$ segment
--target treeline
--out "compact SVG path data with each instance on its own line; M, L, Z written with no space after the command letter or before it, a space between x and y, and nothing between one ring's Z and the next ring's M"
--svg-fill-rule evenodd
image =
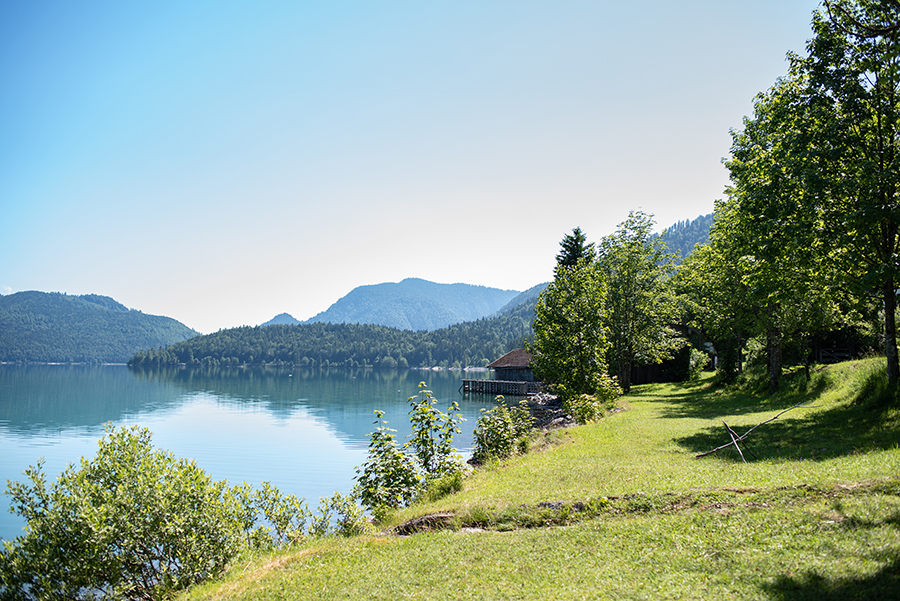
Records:
M459 324L433 331L413 331L368 324L340 324L316 323L233 328L194 338L166 347L150 349L136 353L128 363L133 366L194 365L217 366L264 365L270 366L407 368L412 367L443 367L447 368L482 367L511 350L523 346L533 335L531 326L537 297L533 297L497 316Z
M0 362L67 362L90 363L109 362L124 363L138 350L175 343L196 335L195 331L171 318L144 314L127 308L111 298L98 295L73 296L64 294L31 291L0 296Z
M900 355L897 336L898 291L900 287L900 76L900 3L829 0L814 15L806 55L789 54L789 72L755 98L753 113L732 134L731 158L726 163L731 182L724 199L716 202L708 244L701 244L676 267L647 232L651 217L637 211L594 248L578 228L563 240L555 278L537 306L533 365L537 376L580 393L605 392L608 377L626 390L635 367L663 361L689 340L697 352L710 352L725 381L737 380L748 364L763 368L770 391L778 390L785 365L803 365L808 380L812 363L848 359L877 350L884 353L886 380L884 399L896 403L900 386Z
M900 381L896 327L897 291L900 284L900 78L896 77L900 66L900 5L857 0L832 0L813 15L813 33L805 56L789 54L790 71L755 99L753 115L744 119L743 128L733 132L732 158L726 163L732 183L725 199L717 203L710 243L685 261L676 282L686 301L690 320L716 341L723 372L730 377L741 369L745 351L755 345L766 362L771 390L777 388L787 351L800 348L800 360L809 366L815 339L829 338L842 347L838 355L852 351L854 339L874 339L885 355L888 381L895 387Z

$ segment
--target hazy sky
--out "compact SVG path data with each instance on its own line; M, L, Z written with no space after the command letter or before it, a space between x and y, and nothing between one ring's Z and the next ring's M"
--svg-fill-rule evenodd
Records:
M153 2L38 1L0 3L0 294L30 290L107 294L129 307L177 319L202 332L265 321L282 312L308 319L357 286L413 277L521 290L550 279L559 240L578 225L594 241L613 231L632 208L653 213L660 228L710 212L728 182L721 160L730 151L730 132L751 110L753 97L786 72L785 53L804 50L815 0L649 0L644 2L552 0Z

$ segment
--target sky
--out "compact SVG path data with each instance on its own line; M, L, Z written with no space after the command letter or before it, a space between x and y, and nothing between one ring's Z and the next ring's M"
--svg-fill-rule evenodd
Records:
M171 317L203 333L264 322L285 311L301 321L319 313L357 286L414 278L522 290L551 279L561 238L579 226L593 242L613 232L632 209L654 214L658 229L711 212L726 187L730 133L752 111L753 98L787 72L787 52L803 53L818 2L806 0L647 0L643 2L560 0L353 1L349 0L121 2L0 1L0 295L29 290L110 296L130 308Z

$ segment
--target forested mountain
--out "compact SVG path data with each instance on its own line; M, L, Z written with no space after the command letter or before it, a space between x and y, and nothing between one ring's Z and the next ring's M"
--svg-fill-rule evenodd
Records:
M532 313L537 301L539 294L549 285L545 282L537 285L517 295L494 315L498 316L508 312L518 312L522 310L523 306L531 309Z
M398 283L385 283L357 287L326 310L310 319L307 323L323 322L334 323L374 324L407 330L434 330L458 323L475 320L494 314L520 292L465 284L439 284L416 278L408 278Z
M696 244L704 244L708 242L713 218L713 213L702 215L691 221L686 220L680 221L661 232L660 237L666 245L669 251L676 254L675 262L679 263L692 252Z
M127 308L109 297L96 295L73 296L64 294L30 291L0 296L0 361L11 362L125 362L138 350L172 344L196 336L197 332L171 318L144 314Z
M537 295L523 298L523 303L508 307L495 316L462 323L431 331L402 329L370 324L333 324L321 322L296 325L280 325L234 328L180 342L163 349L153 349L137 353L129 363L133 366L151 366L183 364L196 365L294 365L306 367L345 367L368 366L389 368L406 367L452 367L483 366L515 348L521 347L532 335L531 327Z

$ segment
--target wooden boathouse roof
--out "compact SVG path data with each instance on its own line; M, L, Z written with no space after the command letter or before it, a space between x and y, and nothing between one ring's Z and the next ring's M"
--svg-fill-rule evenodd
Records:
M515 349L491 363L486 367L496 369L524 369L529 367L533 355L524 349Z

